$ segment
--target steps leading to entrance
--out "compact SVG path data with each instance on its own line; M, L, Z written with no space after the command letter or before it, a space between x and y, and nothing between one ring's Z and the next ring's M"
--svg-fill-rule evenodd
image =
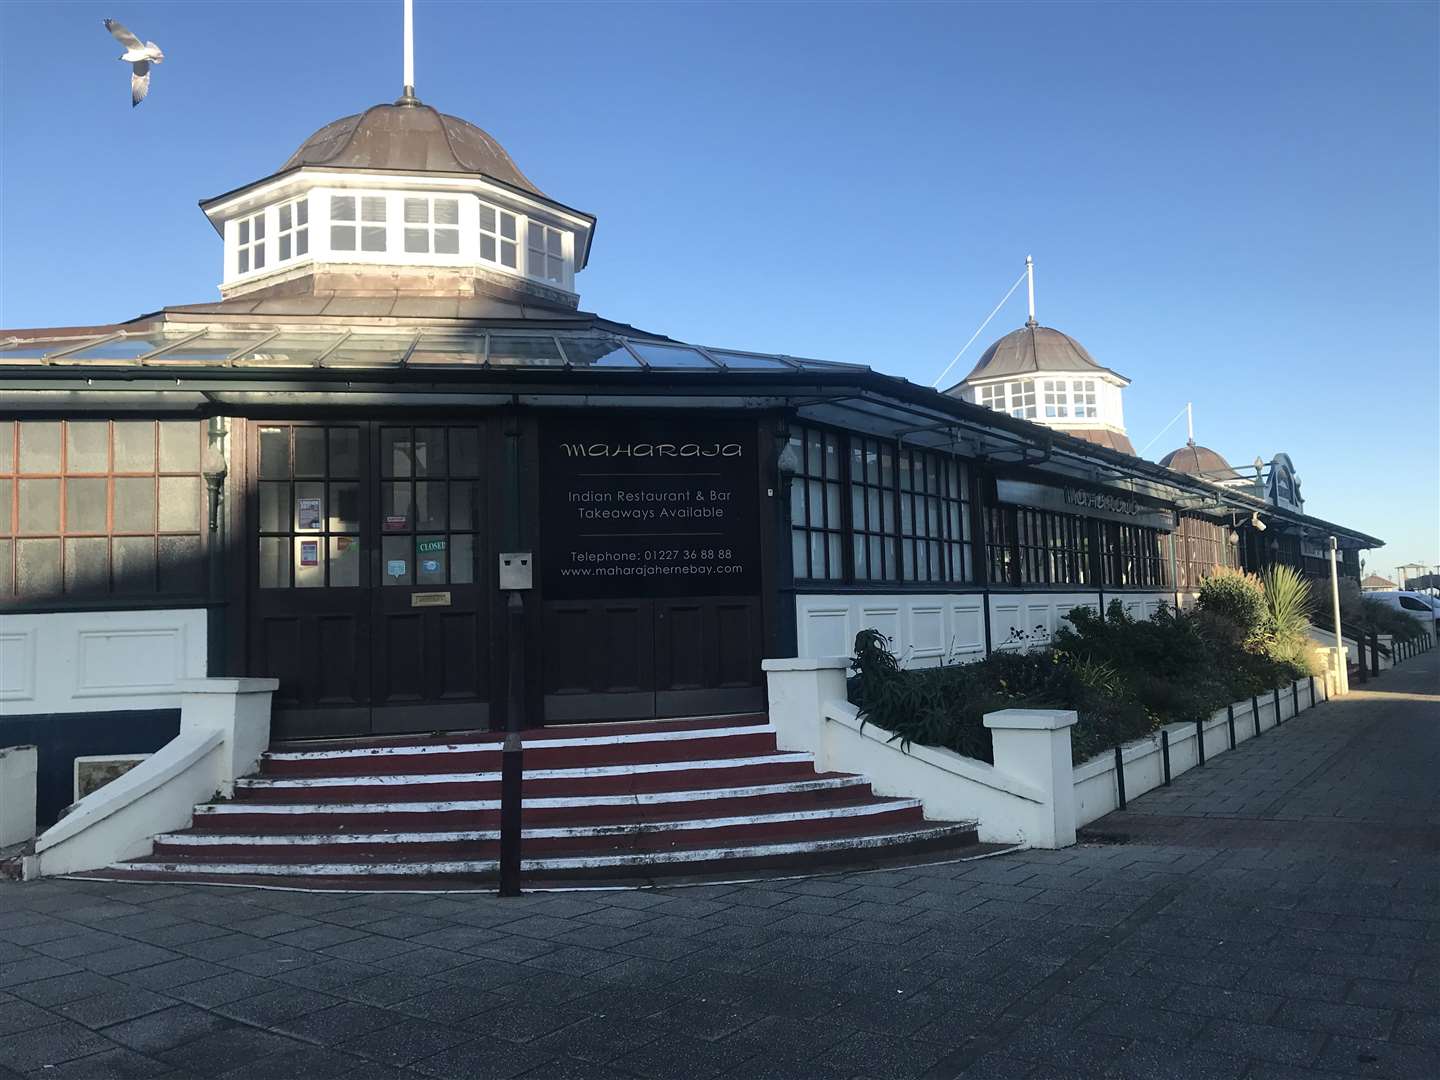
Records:
M523 851L527 883L642 879L665 874L707 874L845 863L938 848L960 850L976 845L975 822L925 822L919 800L876 796L863 776L817 773L809 754L780 751L766 717L754 715L545 729L524 733L525 763ZM477 733L447 740L423 738L278 747L263 756L258 774L238 781L233 799L197 806L191 828L156 837L152 856L108 868L105 877L282 884L331 888L426 884L439 888L493 881L499 867L500 735Z

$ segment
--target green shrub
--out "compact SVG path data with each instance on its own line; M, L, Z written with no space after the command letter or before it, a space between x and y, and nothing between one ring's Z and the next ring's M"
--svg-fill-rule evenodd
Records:
M1286 565L1272 565L1262 575L1265 618L1262 632L1251 641L1251 648L1278 663L1294 665L1310 674L1313 648L1308 632L1314 601L1310 584L1299 572Z
M902 668L882 634L872 629L857 634L850 696L863 720L883 728L906 749L911 743L948 748L965 756L993 762L990 732L983 725L984 714L1009 707L1076 710L1079 720L1071 729L1073 759L1078 762L1150 733L1162 724L1206 719L1230 703L1273 690L1309 673L1291 636L1294 622L1281 619L1288 609L1277 603L1273 619L1286 633L1266 628L1272 616L1260 591L1258 616L1250 609L1251 586L1221 586L1230 615L1212 608L1191 613L1174 612L1166 605L1150 620L1134 620L1116 600L1103 616L1086 607L1071 610L1049 649L1018 652L998 650L982 661L906 671ZM1248 619L1253 629L1247 634L1233 615Z
M1267 614L1264 587L1260 579L1254 575L1237 570L1220 568L1202 580L1197 599L1198 609L1213 618L1229 620L1239 631L1241 640L1248 640L1262 632Z

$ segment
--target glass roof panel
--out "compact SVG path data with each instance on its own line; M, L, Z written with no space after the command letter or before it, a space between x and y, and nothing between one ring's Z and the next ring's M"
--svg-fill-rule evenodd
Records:
M572 366L588 368L598 367L639 369L640 365L618 339L561 339L562 347Z
M36 359L47 354L78 346L86 340L97 340L100 335L90 335L86 337L13 339L9 338L0 338L0 353L7 360Z
M560 367L565 363L553 336L516 336L492 334L490 338L489 361L490 365L528 367Z
M355 334L348 338L323 361L325 367L396 367L409 351L417 336L412 333L403 335L369 335Z
M268 335L262 331L255 331L239 334L223 334L212 331L195 340L167 351L145 362L149 364L160 365L169 363L219 365L224 363L227 358L248 346L263 341Z
M483 363L485 358L485 335L481 333L471 334L423 334L410 357L410 364L455 364L478 365Z
M164 335L160 334L142 335L130 335L73 352L61 358L59 362L116 360L121 361L134 360L140 356L160 348L169 343L174 343L193 334L193 329L181 334ZM52 346L51 352L58 352L70 347L66 345Z
M747 370L793 370L793 366L776 357L737 353L707 348L709 355L722 362L728 369Z
M326 334L283 334L247 352L235 361L236 365L268 367L314 367L317 359L338 340L339 334L331 332Z
M697 351L687 347L677 347L633 340L629 338L628 343L651 367L670 369L698 369L714 371L719 369Z

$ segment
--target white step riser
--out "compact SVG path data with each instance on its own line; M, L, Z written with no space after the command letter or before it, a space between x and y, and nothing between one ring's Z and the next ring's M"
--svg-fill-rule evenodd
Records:
M755 757L649 763L552 769L525 770L526 780L554 780L630 776L645 773L728 769L770 765L813 763L813 755L806 753L779 753ZM374 787L403 788L408 786L459 783L499 783L501 776L499 772L478 773L397 774L353 776L244 778L236 781L236 787L251 790L299 790L332 787Z
M525 798L522 807L533 810L602 806L637 807L678 803L752 798L868 786L868 781L862 776L843 776L821 779L731 788L652 792L619 795L560 796ZM276 815L421 814L491 811L500 809L500 800L454 800L450 801L364 803L227 803L203 804L195 807L196 817L215 817L242 814Z
M788 822L853 819L896 813L921 807L919 800L897 800L892 802L825 809L715 818L582 826L537 827L524 829L521 836L532 839L599 837L656 834L719 828L760 827ZM499 840L499 829L434 832L240 835L223 833L200 833L165 834L155 837L156 842L177 846L310 846L364 844L401 844Z
M585 870L724 861L815 854L831 852L875 850L925 840L944 838L972 830L974 824L959 824L876 836L849 837L787 843L664 852L618 853L590 856L545 857L522 860L522 869L529 872ZM305 877L436 876L496 873L499 867L496 860L446 860L442 861L274 864L205 862L174 862L118 864L109 869L146 873L228 876Z
M551 748L564 748L686 741L772 734L777 730L770 724L695 730L643 732L604 736L585 736L524 740L522 746L526 750L541 751ZM318 761L401 756L421 756L455 754L498 753L502 750L499 742L422 745L417 744L329 750L267 752L262 759L269 761Z

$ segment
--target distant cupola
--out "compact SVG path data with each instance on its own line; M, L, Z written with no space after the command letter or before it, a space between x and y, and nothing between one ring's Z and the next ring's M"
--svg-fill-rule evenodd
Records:
M506 295L527 304L573 309L579 304L573 278L587 263L596 218L551 199L522 172L499 142L481 128L420 102L408 84L401 98L328 123L307 138L274 174L200 204L225 241L221 294L227 298L257 293L349 295L465 296L480 293Z
M1029 286L1029 315L1025 325L992 343L968 375L946 393L1015 417L1035 422L1134 456L1135 451L1125 431L1121 391L1130 384L1128 378L1100 365L1078 341L1058 330L1038 324L1035 317L1032 261L1027 259Z

